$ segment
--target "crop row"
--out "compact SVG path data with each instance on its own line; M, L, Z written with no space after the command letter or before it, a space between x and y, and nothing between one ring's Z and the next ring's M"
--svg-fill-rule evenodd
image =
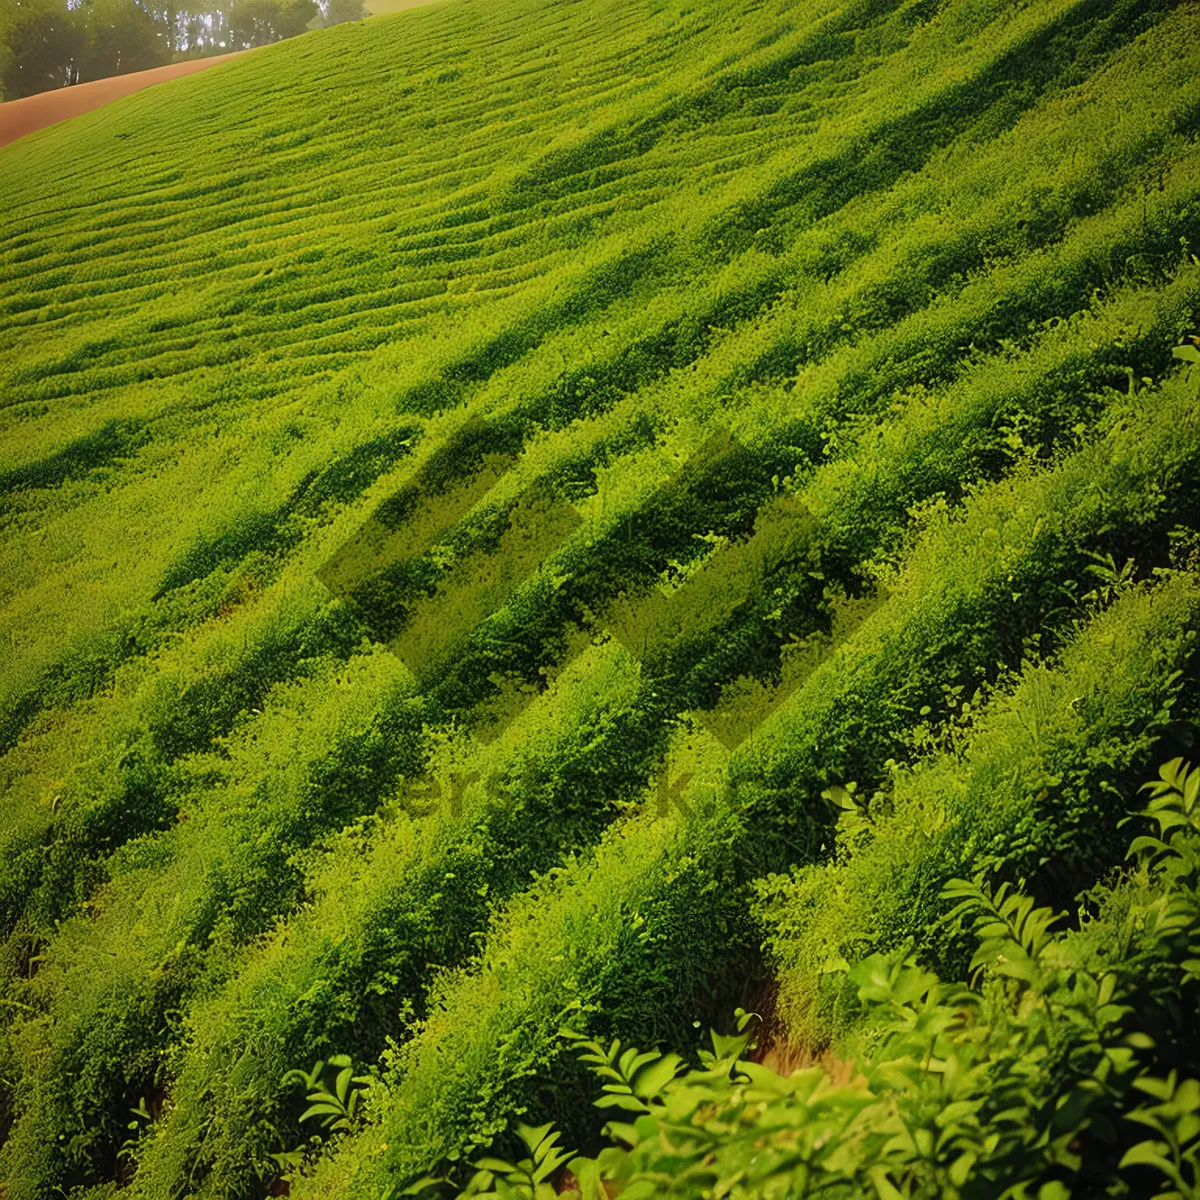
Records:
M820 790L854 778L871 787L886 777L923 705L944 704L944 685L970 693L994 674L997 660L1016 667L1025 642L1089 576L1081 545L1104 543L1116 550L1158 540L1196 504L1189 473L1199 448L1188 390L1178 380L1146 401L1142 413L1122 415L1105 438L1051 469L1001 481L966 499L963 514L936 519L910 555L888 601L842 643L753 738L728 760L697 733L680 734L672 768L696 776L684 794L694 816L680 824L657 819L651 793L645 812L613 827L595 850L569 862L496 917L475 967L442 977L428 1022L396 1056L376 1122L318 1174L312 1187L332 1190L352 1174L354 1195L421 1173L471 1140L501 1130L516 1105L530 1102L529 1078L547 1079L561 1046L558 1030L567 1018L649 1041L679 1033L677 1014L700 1010L706 986L725 978L725 994L751 955L756 933L747 920L743 883L771 866L785 837L793 861L816 855L829 834ZM1128 607L1160 650L1140 658L1163 673L1143 694L1151 707L1130 713L1135 731L1158 712L1172 675L1192 651L1195 587L1180 602ZM146 1151L147 1187L169 1145L172 1113Z

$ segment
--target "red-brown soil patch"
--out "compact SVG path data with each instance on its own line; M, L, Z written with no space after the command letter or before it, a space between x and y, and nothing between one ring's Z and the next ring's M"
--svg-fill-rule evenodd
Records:
M773 980L760 985L752 1009L760 1015L762 1022L758 1032L756 1045L747 1058L787 1077L797 1070L820 1066L835 1087L851 1086L861 1079L855 1063L838 1057L830 1048L799 1046L792 1043L788 1037L786 1028L777 1011L778 986Z
M142 71L57 89L0 104L0 147L26 134L92 110L112 101L157 83L192 74L246 52L235 51L226 54L180 62Z

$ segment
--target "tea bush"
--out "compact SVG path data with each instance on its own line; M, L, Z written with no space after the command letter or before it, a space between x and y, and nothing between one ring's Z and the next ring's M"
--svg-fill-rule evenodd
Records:
M1200 31L1193 7L1148 0L855 0L851 3L453 1L291 39L20 139L1 151L0 382L0 1188L6 1199L209 1196L252 1200L281 1191L374 1199L524 1118L573 1142L591 1126L581 1071L559 1029L692 1053L693 1019L716 1020L777 976L780 1014L797 1038L857 1037L859 1000L837 962L912 945L948 979L970 958L964 936L942 938L945 881L986 868L1058 909L1120 857L1119 799L1155 759L1186 752L1193 724L1198 435L1189 348L1200 306ZM475 625L445 610L479 605L502 546L528 559ZM533 496L562 518L561 538L519 542ZM295 1070L345 1110L305 1120ZM450 636L433 671L410 659L416 633ZM385 544L400 555L343 584L359 553Z
M1184 1046L1200 1000L1197 924L1200 913L1200 773L1174 758L1146 788L1152 799L1141 815L1157 830L1132 841L1130 870L1090 893L1073 929L1053 930L1064 916L1003 885L951 879L941 895L952 907L944 935L967 935L975 945L970 978L943 982L903 948L863 959L845 975L869 1033L848 1084L835 1084L820 1065L782 1075L742 1055L754 1047L758 1017L739 1011L735 1035L717 1035L690 1070L678 1055L579 1039L581 1059L592 1066L608 1146L595 1157L573 1155L546 1126L517 1128L531 1155L515 1164L494 1155L479 1156L458 1195L618 1197L763 1197L808 1194L881 1197L1067 1196L1082 1194L1178 1196L1192 1193L1200 1179L1200 1092L1195 1045ZM392 1195L446 1194L450 1179L427 1177Z

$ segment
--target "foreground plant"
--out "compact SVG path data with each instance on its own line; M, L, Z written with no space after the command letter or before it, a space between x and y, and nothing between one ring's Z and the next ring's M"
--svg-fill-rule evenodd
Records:
M1008 885L954 879L944 889L946 937L972 941L971 982L942 982L905 951L870 956L850 970L868 1033L853 1082L840 1088L817 1066L784 1077L743 1057L754 1045L760 1023L739 1009L734 1035L712 1034L712 1051L700 1051L700 1067L686 1070L680 1056L575 1038L581 1057L602 1082L597 1107L618 1113L602 1129L611 1144L594 1158L569 1154L548 1125L517 1130L530 1155L516 1163L484 1156L462 1191L449 1178L426 1177L391 1195L493 1195L534 1200L558 1194L581 1198L863 1196L1057 1200L1074 1195L1196 1197L1200 1186L1200 1082L1162 1064L1194 1029L1200 964L1200 773L1176 758L1147 786L1149 805L1136 816L1156 822L1159 836L1139 835L1129 848L1134 867L1123 879L1082 896L1077 930L1054 931L1062 917Z

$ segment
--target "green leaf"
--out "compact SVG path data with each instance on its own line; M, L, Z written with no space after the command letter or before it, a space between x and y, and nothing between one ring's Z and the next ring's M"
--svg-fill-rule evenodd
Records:
M1037 1195L1037 1200L1070 1200L1072 1192L1062 1181L1052 1181L1040 1186Z
M1138 837L1131 843L1126 856L1131 858L1148 851L1156 855L1169 851L1169 847L1159 839L1147 835Z
M621 1192L622 1200L657 1200L658 1192L656 1183L649 1180L639 1180L632 1183Z
M578 1181L581 1200L608 1200L608 1194L601 1180L601 1169L599 1160L579 1156L568 1162L568 1168Z
M961 1187L965 1184L971 1169L977 1159L977 1154L967 1151L959 1156L951 1166L949 1173L951 1180L957 1187Z
M571 1157L574 1152L554 1147L545 1157L533 1174L534 1182L541 1182L550 1176L560 1165Z
M642 1139L640 1134L635 1124L615 1121L609 1121L604 1127L605 1134L612 1139L623 1142L632 1147L639 1145ZM602 1158L607 1153L609 1148L601 1153Z
M883 1002L890 998L892 991L890 961L884 954L872 954L854 967L849 974L849 980L857 986L860 999L867 1001Z
M445 1178L430 1175L426 1175L418 1179L396 1194L400 1196L415 1196L422 1192L446 1182Z
M531 1153L536 1153L537 1149L548 1136L553 1127L553 1123L547 1123L543 1126L533 1127L517 1123L517 1133Z
M849 971L850 965L845 958L838 954L834 954L827 958L820 968L820 974L832 974L843 973Z
M1176 1085L1176 1073L1172 1070L1166 1080L1154 1076L1146 1075L1141 1076L1134 1081L1133 1086L1144 1093L1165 1102L1170 1100L1174 1094Z
M714 1049L714 1053L718 1060L730 1059L739 1057L749 1044L751 1038L749 1034L731 1035L721 1035L714 1030L710 1030L710 1036Z
M1118 1165L1118 1169L1123 1169L1128 1166L1137 1165L1151 1166L1165 1174L1183 1190L1185 1184L1180 1174L1172 1162L1163 1155L1171 1153L1165 1142L1146 1141L1136 1145L1126 1152Z
M475 1160L473 1165L483 1170L501 1174L512 1174L518 1169L515 1165L493 1157L485 1157Z
M649 1099L657 1095L679 1072L683 1064L682 1058L678 1054L670 1053L653 1064L639 1071L633 1082L633 1089L636 1095L644 1099Z
M602 1096L593 1103L596 1108L619 1108L627 1111L643 1113L648 1111L647 1105L642 1101L631 1095L610 1093Z
M332 1105L324 1103L310 1106L299 1118L300 1121L304 1121L315 1115L331 1115L336 1116L341 1115L341 1109Z
M883 1166L876 1166L870 1169L869 1176L876 1190L879 1200L905 1200L904 1196L891 1182L888 1178L887 1168Z

